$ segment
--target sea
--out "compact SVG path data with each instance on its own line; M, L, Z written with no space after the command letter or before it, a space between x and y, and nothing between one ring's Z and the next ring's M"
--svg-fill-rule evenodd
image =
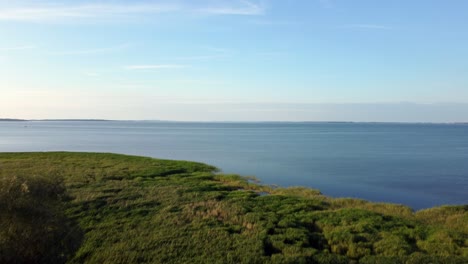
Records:
M256 177L264 184L283 186L305 186L320 190L323 194L335 197L353 197L378 202L405 204L416 210L435 206L468 204L468 124L434 124L317 122L295 123L226 123L130 121L11 121L0 123L0 152L61 151L109 152L169 159L197 161L217 166L222 172Z

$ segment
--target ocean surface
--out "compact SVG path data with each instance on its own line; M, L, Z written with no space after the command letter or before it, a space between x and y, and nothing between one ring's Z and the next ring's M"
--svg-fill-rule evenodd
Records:
M224 172L255 176L264 183L285 186L306 186L318 189L327 195L339 197L355 197L370 200L405 204L417 209L447 204L468 204L468 124L323 123L192 123L125 121L29 121L25 122L0 122L0 152L39 151L75 151L108 152L149 156L158 158L199 161L217 166Z

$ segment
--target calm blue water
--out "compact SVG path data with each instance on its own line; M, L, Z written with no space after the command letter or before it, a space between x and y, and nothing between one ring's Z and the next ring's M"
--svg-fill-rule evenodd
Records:
M371 200L406 204L416 209L445 204L468 204L468 125L416 124L368 124L334 123L172 123L150 122L0 122L0 152L33 151L90 151L123 153L163 158L200 161L217 166L225 172L256 176L265 183L286 186L301 185L319 189L327 195L343 197L356 197Z

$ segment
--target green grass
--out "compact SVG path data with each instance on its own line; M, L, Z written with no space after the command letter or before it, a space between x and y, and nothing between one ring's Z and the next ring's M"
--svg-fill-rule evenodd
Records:
M53 153L0 153L0 262L30 263L34 261L45 263L314 263L468 263L468 206L447 206L415 212L402 205L375 203L354 199L337 199L324 196L317 190L298 187L292 188L276 188L255 184L252 180L235 175L219 175L214 167L194 162L160 160L149 158L111 154L57 152Z

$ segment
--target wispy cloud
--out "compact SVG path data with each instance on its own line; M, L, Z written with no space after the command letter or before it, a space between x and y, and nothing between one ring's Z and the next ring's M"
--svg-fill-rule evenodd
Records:
M248 22L255 25L264 26L288 26L299 25L302 23L298 21L284 20L252 20Z
M289 50L288 52L284 51L261 51L263 52L259 52L255 53L255 55L263 58L269 58L274 59L272 58L277 58L281 57L282 58L290 56L291 52Z
M0 47L0 51L13 51L24 50L35 49L36 47L37 46L29 45L22 45L24 46L7 47Z
M126 43L115 46L102 48L90 49L79 50L59 51L49 53L52 55L86 55L103 53L107 53L124 50L125 49L132 45L128 43Z
M231 57L233 56L235 52L234 51L230 49L217 47L207 46L202 46L204 47L199 47L201 51L201 55L197 55L181 56L173 58L173 59L178 60L204 60L221 59Z
M263 13L265 9L263 5L243 0L227 2L222 2L215 4L211 1L203 1L203 3L196 6L187 1L154 1L121 3L105 2L97 4L64 4L57 1L52 3L48 2L42 2L26 5L17 5L11 4L4 7L0 2L0 21L25 21L34 22L72 20L97 19L106 19L128 17L139 17L139 15L148 15L177 12L184 13L218 15L259 15Z
M393 29L392 27L384 25L372 24L349 24L341 26L341 28L359 29L366 29L383 30L389 30Z
M150 65L130 65L123 67L127 70L149 70L168 69L177 69L189 67L187 65L171 64L152 64Z
M331 0L318 0L322 6L322 7L327 8L332 8L333 6L333 1Z
M239 1L237 5L231 5L229 6L225 5L208 7L200 8L196 10L197 12L215 15L259 15L264 14L265 10L265 6L260 3L255 3L248 1Z
M94 18L98 17L102 18L115 16L130 15L146 13L146 14L167 12L177 10L180 8L175 5L161 4L130 4L126 5L120 4L84 4L78 5L46 4L38 5L4 8L0 8L0 20L21 21L50 21L68 19L75 19Z
M100 74L96 72L86 72L83 74L89 77L96 77L100 76Z

